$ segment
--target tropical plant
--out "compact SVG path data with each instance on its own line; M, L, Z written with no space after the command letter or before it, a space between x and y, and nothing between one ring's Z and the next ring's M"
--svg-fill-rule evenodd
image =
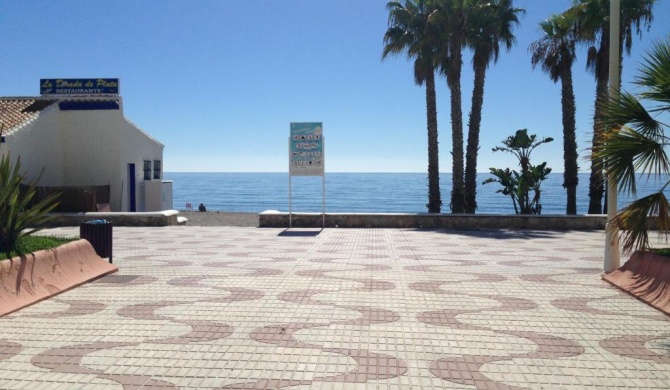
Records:
M543 71L547 73L553 82L561 81L561 94L563 137L564 163L564 177L563 186L567 191L566 214L576 214L577 210L576 203L576 194L578 182L578 155L576 139L576 125L575 116L576 108L572 77L572 66L576 57L575 50L574 20L570 18L568 14L555 15L540 23L544 36L530 45L529 50L532 54L531 61L533 68L539 65Z
M417 85L426 85L426 100L428 143L428 213L440 213L442 204L439 183L438 133L435 85L435 62L438 49L439 33L433 23L429 23L428 19L435 10L434 1L406 0L401 2L394 1L387 4L389 12L389 27L385 34L384 39L383 59L392 54L407 53L407 57L414 60L414 79Z
M634 82L641 90L637 96L626 92L613 95L607 104L608 116L604 124L608 128L604 135L604 145L593 153L607 163L607 180L613 180L618 184L620 192L636 195L636 182L639 174L658 185L658 191L634 201L619 211L606 227L613 233L622 232L621 241L624 252L649 248L649 240L648 233L650 218L657 218L659 235L667 237L670 232L670 204L664 192L670 184L667 178L670 173L670 162L665 149L670 143L670 139L664 134L668 126L654 117L670 114L670 36L665 41L656 43L644 61ZM650 108L645 108L644 102Z
M59 204L55 201L60 194L56 193L36 202L32 202L37 192L36 184L40 177L27 182L27 190L21 191L21 184L26 179L25 175L20 173L21 165L19 157L14 164L11 163L10 152L0 157L0 252L13 252L16 248L18 240L22 237L28 236L43 229L43 225L52 218L47 214Z
M552 142L553 138L549 137L538 140L536 135L528 135L527 129L517 130L515 134L502 141L503 147L493 147L493 152L504 151L512 154L519 160L520 172L509 169L490 168L490 172L494 177L485 180L482 184L497 183L501 184L503 188L495 192L511 197L516 214L541 214L542 207L540 202L541 192L540 188L541 182L545 180L551 171L544 162L538 165L532 165L530 159L531 152L541 144Z
M609 0L574 0L573 7L566 12L576 18L579 35L581 40L593 46L588 47L587 68L594 72L596 80L596 91L592 147L593 152L599 148L602 142L604 122L607 99L607 92L609 80L609 37L610 33ZM629 54L632 47L632 39L634 34L641 35L641 26L649 27L653 19L653 6L656 0L621 0L620 52ZM596 153L591 153L591 170L589 184L589 205L588 212L594 214L602 213L604 209L602 200L604 192L603 163Z
M501 45L509 51L517 40L512 31L514 26L519 24L518 14L525 13L524 9L513 7L513 0L472 0L468 22L466 40L467 46L471 48L473 52L472 64L474 72L474 80L471 109L469 119L465 161L464 198L464 212L469 213L475 213L476 207L476 195L477 161L479 146L479 138L483 104L486 70L491 62L496 63L498 59Z

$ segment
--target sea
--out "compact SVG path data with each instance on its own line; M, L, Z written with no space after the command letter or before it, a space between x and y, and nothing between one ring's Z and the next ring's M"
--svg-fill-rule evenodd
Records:
M324 205L324 187L325 191L325 212L374 213L416 213L427 212L427 173L326 173L324 177L292 177L290 183L291 203L289 207L289 173L187 173L164 172L164 180L173 181L173 208L184 211L188 202L196 209L200 203L204 204L208 211L257 213L269 210L301 212L322 212ZM481 184L491 175L480 172L477 179L478 183L477 196L477 214L515 214L511 198L497 192L501 187L499 183ZM563 173L553 173L542 183L541 192L542 215L565 214L566 204L566 190L562 187ZM588 191L589 173L581 173L579 177L577 196L577 214L586 214L588 209ZM448 213L451 188L451 174L441 174L440 185L443 204L442 212ZM658 181L645 177L638 179L637 198L659 190ZM620 192L618 202L619 209L631 202L635 197ZM662 185L668 179L663 176Z

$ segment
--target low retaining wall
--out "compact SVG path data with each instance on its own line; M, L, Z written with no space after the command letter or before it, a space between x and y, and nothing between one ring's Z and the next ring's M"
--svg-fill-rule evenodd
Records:
M63 292L97 278L117 271L117 267L100 258L88 241L82 239L58 247L0 261L0 316L4 315Z
M62 226L78 226L84 222L97 219L103 219L109 221L115 226L171 226L178 225L178 216L179 212L176 210L167 210L156 212L98 212L76 213L52 213L54 219L48 223L50 227Z
M484 214L466 215L444 214L407 213L325 213L325 227L358 228L435 228L458 229L519 229L542 230L604 230L606 223L606 215L498 215ZM259 227L289 227L289 214L284 212L267 211L259 214ZM291 223L293 227L313 228L322 226L323 216L319 213L292 213L291 218Z
M602 275L604 280L655 308L670 316L670 260L665 256L660 255L653 252L643 251L636 251L630 257L619 269L607 274Z

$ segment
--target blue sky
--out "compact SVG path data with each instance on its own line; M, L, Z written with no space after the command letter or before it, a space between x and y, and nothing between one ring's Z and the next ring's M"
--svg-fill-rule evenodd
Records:
M385 0L294 0L106 1L92 0L46 1L4 1L0 7L0 48L0 96L38 96L40 78L119 78L126 117L165 144L164 169L169 172L286 172L288 168L288 135L290 122L324 122L326 172L425 172L427 165L427 151L424 89L413 83L412 65L403 55L382 61L383 36L389 24ZM547 161L556 172L562 171L562 132L560 112L560 88L538 69L532 70L527 47L541 35L536 25L553 13L561 12L571 4L571 0L516 0L515 6L527 9L516 32L518 43L511 52L502 54L497 65L491 67L487 75L478 170L485 173L489 167L515 166L515 161L490 149L517 129L528 128L530 133L557 138L554 142L536 149L535 161ZM574 74L577 105L578 147L581 151L580 168L588 171L587 152L591 137L593 102L595 87L593 76L585 71L585 48L580 48ZM651 43L670 34L670 25L661 18L670 15L670 0L657 0L652 28L634 41L633 53L624 62L624 89ZM441 172L451 171L451 130L449 112L449 94L444 79L438 79L438 118ZM464 122L467 126L472 82L470 54L466 52L462 78Z

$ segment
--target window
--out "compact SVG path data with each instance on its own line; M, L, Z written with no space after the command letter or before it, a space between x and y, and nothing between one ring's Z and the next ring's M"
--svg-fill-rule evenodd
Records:
M144 169L143 167L144 175L144 180L151 180L152 162L149 160L144 160Z
M161 161L159 160L154 160L153 163L153 167L154 171L153 175L153 179L161 179Z

